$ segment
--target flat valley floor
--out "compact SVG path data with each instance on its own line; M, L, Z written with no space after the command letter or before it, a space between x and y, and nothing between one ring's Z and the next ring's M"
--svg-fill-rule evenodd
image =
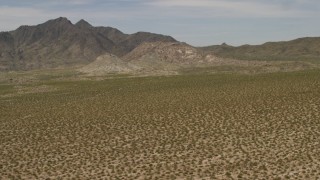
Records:
M320 71L304 71L300 72L249 75L233 74L206 74L160 77L119 77L101 80L53 80L49 79L28 83L15 83L14 78L0 83L0 179L320 179Z

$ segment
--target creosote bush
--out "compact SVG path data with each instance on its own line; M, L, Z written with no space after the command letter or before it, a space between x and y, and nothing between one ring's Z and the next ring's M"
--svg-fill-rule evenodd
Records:
M2 86L4 96L0 96L0 179L90 179L94 178L103 179L176 179L180 178L185 179L262 179L268 177L272 179L319 179L320 161L319 135L320 123L320 72L314 71L300 72L251 75L228 74L206 75L189 75L165 77L120 78L95 81L84 80L78 81L46 81L32 85L55 89L54 90L23 94L17 94L11 86Z

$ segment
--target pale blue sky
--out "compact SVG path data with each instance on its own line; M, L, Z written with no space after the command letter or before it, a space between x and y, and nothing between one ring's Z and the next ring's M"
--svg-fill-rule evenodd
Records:
M0 31L14 30L21 25L34 25L61 16L66 17L74 23L81 19L85 19L94 26L109 26L117 28L125 33L133 33L139 31L146 31L170 35L180 41L186 42L192 45L199 46L218 44L225 42L232 45L251 44L260 44L267 41L291 40L299 37L314 36L320 36L320 0L0 0Z

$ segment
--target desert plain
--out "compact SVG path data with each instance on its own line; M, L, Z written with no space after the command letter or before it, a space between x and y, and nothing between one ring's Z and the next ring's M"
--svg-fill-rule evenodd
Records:
M254 74L224 73L207 74L203 73L162 76L134 77L121 75L103 77L77 78L73 73L2 73L0 80L0 179L320 179L320 73L317 69L303 71Z

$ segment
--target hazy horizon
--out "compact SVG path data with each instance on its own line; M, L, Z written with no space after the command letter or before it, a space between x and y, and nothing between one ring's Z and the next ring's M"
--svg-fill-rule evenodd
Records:
M316 23L320 18L320 2L315 0L286 0L274 1L260 0L256 1L250 0L161 0L111 0L107 1L97 0L72 0L66 1L58 0L53 2L45 0L31 0L27 2L22 2L18 0L2 0L0 6L0 31L7 31L14 30L21 25L35 25L40 24L50 19L54 19L60 17L66 17L74 23L82 19L84 19L94 26L108 26L116 28L125 33L134 33L140 31L144 31L168 35L173 37L180 41L188 43L195 46L215 45L225 43L236 46L246 44L250 44L254 45L272 41L281 41L290 40L302 37L313 37L320 36L320 25Z

